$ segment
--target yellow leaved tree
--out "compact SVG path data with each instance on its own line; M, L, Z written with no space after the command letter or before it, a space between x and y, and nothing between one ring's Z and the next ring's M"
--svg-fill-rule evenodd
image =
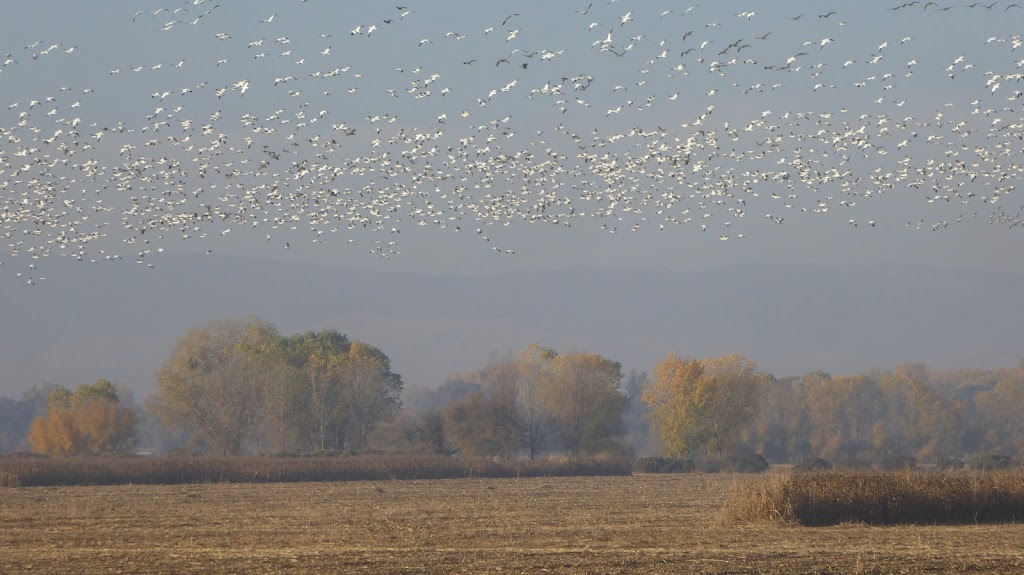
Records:
M684 358L671 353L656 365L651 376L651 385L642 397L651 407L650 417L659 433L667 455L677 457L703 455L713 459L720 459L731 454L739 443L743 433L751 426L757 414L760 389L769 376L757 369L756 364L739 354L700 359Z

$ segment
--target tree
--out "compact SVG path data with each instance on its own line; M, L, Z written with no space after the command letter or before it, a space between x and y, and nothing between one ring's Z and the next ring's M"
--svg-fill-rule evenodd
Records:
M288 453L297 443L302 427L301 422L304 416L302 389L303 380L301 371L283 361L268 362L270 371L267 375L267 386L262 393L262 403L260 407L260 420L258 432L262 439L279 453Z
M824 459L855 463L862 461L872 451L873 440L877 441L877 428L875 424L879 421L882 403L882 394L876 381L864 375L831 377L826 373L818 371L804 375L804 396L811 427L810 447L816 456Z
M783 462L797 462L807 459L811 453L808 438L810 434L810 425L803 397L802 383L800 377L789 377L778 379L772 376L763 387L760 402L761 407L755 422L755 449L770 461Z
M507 399L497 394L487 394L483 392L474 392L447 406L444 412L445 434L449 437L462 455L473 456L496 456L506 458L513 457L517 444L516 440L520 429L513 405L508 404Z
M975 397L975 403L980 424L985 433L984 445L989 452L1009 455L1024 453L1024 428L1021 424L1021 415L1024 411L1024 364L1018 373L1007 373L1000 377L992 389L978 393Z
M284 342L285 356L292 368L301 374L303 400L306 411L312 415L307 430L315 448L322 451L346 449L356 451L365 448L369 434L378 423L397 414L401 404L402 381L400 375L392 372L390 358L379 349L363 342L349 340L347 336L332 330L308 332L287 338Z
M554 424L563 442L565 449L574 456L584 453L594 453L612 447L611 439L623 433L622 415L629 401L618 389L622 376L620 365L596 354L580 353L571 353L554 357L551 377L546 380L540 391L540 397L547 409L552 415Z
M406 436L410 443L417 449L430 454L448 456L455 454L458 450L449 443L445 429L444 416L438 410L428 410L420 415L416 420L411 421L406 430Z
M756 364L740 354L731 354L703 360L704 372L701 377L703 384L702 393L715 399L708 403L708 408L705 413L709 420L708 452L719 458L731 454L739 444L741 436L752 424L758 412L760 393L769 376L758 370Z
M50 408L47 416L40 416L34 419L29 427L28 441L35 452L51 455L69 455L79 452L80 446L70 410L58 407Z
M52 455L95 454L123 450L135 434L138 420L133 410L120 406L116 390L109 380L100 380L93 384L83 384L73 392L62 387L55 388L49 396L47 414L35 418L30 425L28 441L35 451Z
M365 447L368 435L376 424L397 414L401 405L400 398L402 387L401 377L391 371L389 358L377 348L362 342L357 341L352 343L346 356L339 366L341 383L344 424L349 448L354 451Z
M706 442L702 409L702 400L698 393L698 384L703 372L703 366L699 360L680 357L671 352L667 357L656 365L652 372L650 388L642 395L643 399L650 407L650 418L657 430L666 454L671 457L685 457L697 451Z
M278 335L274 326L254 316L250 316L241 321L226 319L217 320L203 327L192 328L177 342L171 356L163 363L156 376L158 389L150 407L170 428L190 430L193 441L204 443L221 455L233 455L241 453L247 442L253 442L258 425L263 392L274 372L271 368L273 359L263 352L273 347Z
M631 370L625 377L624 391L629 400L629 406L624 415L624 425L627 443L635 452L643 454L648 452L652 449L648 419L649 407L641 398L650 385L648 373Z
M753 362L738 354L695 360L670 354L653 369L651 388L643 397L651 407L651 415L659 431L667 454L678 457L689 456L700 453L717 461L733 453L739 444L743 433L753 422L758 410L760 391L768 376L759 370Z
M52 390L47 386L42 387L34 386L23 394L21 399L17 400L5 397L0 398L0 453L26 449L30 447L27 440L30 425L35 416L47 414L47 398Z
M515 383L516 403L518 407L521 432L522 445L526 449L531 461L546 449L553 421L552 413L544 401L542 390L544 386L553 376L553 362L557 354L553 349L543 348L536 344L532 344L520 351L516 359L517 375Z
M340 448L339 439L342 432L338 423L341 411L341 384L339 374L344 357L351 345L346 336L332 330L317 332L308 332L287 338L285 342L286 354L291 365L303 374L305 404L311 416L312 434L317 449L324 452L329 447Z
M929 375L928 369L922 364L903 364L879 377L879 386L883 396L884 412L879 423L881 437L873 437L875 449L882 454L890 456L908 456L933 460L951 455L957 438L958 418L951 401L938 390L928 383Z

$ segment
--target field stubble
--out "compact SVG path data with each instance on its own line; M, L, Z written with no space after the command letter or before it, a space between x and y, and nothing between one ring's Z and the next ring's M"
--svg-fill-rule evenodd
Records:
M326 483L0 488L0 573L479 573L483 572L656 573L1024 573L1024 525L917 526L872 527L857 523L815 528L772 525L722 526L717 520L721 506L737 481L757 481L752 477L688 474L583 478L475 479Z

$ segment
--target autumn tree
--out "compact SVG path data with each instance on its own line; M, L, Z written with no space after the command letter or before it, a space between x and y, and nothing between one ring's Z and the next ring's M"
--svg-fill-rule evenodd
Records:
M202 443L221 454L237 454L245 450L261 450L268 444L283 452L291 447L319 450L362 449L375 424L397 412L402 383L399 375L391 372L390 359L378 349L362 342L350 342L346 336L334 331L310 332L282 338L273 325L252 316L240 321L225 319L191 330L178 341L173 352L157 374L158 392L150 407L169 426L190 431L195 442Z
M46 416L40 416L33 419L30 425L28 437L28 442L35 452L51 455L69 455L79 452L81 446L70 409L57 407L51 407Z
M449 439L443 413L435 409L429 409L415 413L407 412L396 419L399 425L399 433L404 444L402 451L435 455L450 456L458 453L458 449Z
M262 399L259 409L259 419L256 431L261 443L266 445L278 453L287 453L297 448L304 428L303 422L306 414L302 388L303 379L301 371L284 361L267 361L266 385L261 394Z
M758 415L755 419L753 445L755 451L763 454L769 461L786 462L797 462L806 459L811 453L808 439L810 434L810 423L803 397L803 389L801 378L797 377L776 378L771 376L762 388Z
M278 335L274 326L254 316L242 320L220 319L205 326L190 329L176 344L171 356L163 363L156 376L158 391L149 408L172 428L190 430L194 441L204 443L221 455L240 454L248 442L252 442L259 421L263 398L263 394L274 374L272 367L274 357L263 352L272 348Z
M651 383L647 373L632 370L625 376L624 392L629 399L629 405L624 415L624 426L627 444L638 453L646 453L652 450L649 419L649 406L641 399Z
M445 398L443 410L445 433L460 454L465 455L511 458L516 455L521 445L523 428L517 403L519 367L511 354L494 354L485 365L471 372L450 376L441 390Z
M62 387L56 387L49 396L47 414L35 418L30 425L28 441L35 451L55 455L84 454L96 454L123 450L135 434L138 421L136 415L129 409L120 405L115 386L108 380L102 379L93 384L82 384L74 392Z
M904 456L933 460L949 456L954 452L959 422L953 403L942 393L929 383L929 371L923 364L904 364L882 374L878 380L884 407L881 420L875 427L872 440L874 449L885 455Z
M826 372L817 371L806 374L803 379L804 396L811 427L810 446L815 455L827 460L851 463L861 462L870 455L878 430L875 424L879 421L883 395L875 380L865 375L831 377Z
M402 386L401 377L391 371L390 359L379 349L363 342L355 341L351 345L343 360L337 367L341 384L341 416L348 448L354 452L365 447L368 435L379 422L395 415L399 411Z
M513 457L518 446L518 436L522 427L516 418L516 412L505 398L496 393L474 392L447 406L444 412L445 435L451 440L460 454L470 456L493 456L507 459Z
M978 393L974 399L978 421L983 434L983 447L991 453L1014 455L1024 454L1024 427L1021 414L1024 413L1024 359L1020 371L1002 373L992 388Z
M545 385L550 385L554 376L553 363L558 354L552 349L542 347L536 344L532 344L519 352L516 358L515 399L521 425L521 441L531 460L535 458L547 449L552 430L553 416L549 406L545 403L542 391Z
M650 407L649 417L659 436L666 454L671 457L684 457L696 452L705 442L702 411L698 388L700 378L703 373L703 366L698 359L684 358L671 353L654 367L649 388L641 397Z
M622 375L620 365L599 355L579 352L555 356L551 375L539 391L539 397L551 414L554 426L568 452L574 455L599 452L613 446L612 439L623 432L623 413L630 401L618 390Z
M679 457L699 454L719 460L735 450L744 431L749 427L757 413L760 390L767 376L758 370L753 362L738 354L702 359L682 358L674 354L670 354L653 369L649 391L643 397L651 407L651 416L661 437L667 454Z

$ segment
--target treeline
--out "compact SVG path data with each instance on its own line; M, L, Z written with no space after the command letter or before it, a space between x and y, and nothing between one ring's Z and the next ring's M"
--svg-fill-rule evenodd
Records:
M738 354L698 359L669 355L648 374L632 372L613 391L620 399L616 409L588 422L583 428L605 431L600 441L584 444L591 449L667 455L670 459L712 464L761 455L770 463L816 462L849 467L903 467L921 463L956 466L972 462L985 468L1024 462L1024 360L1015 369L934 371L919 363L850 376L833 376L823 371L812 371L801 377L780 378L762 371L750 360ZM532 345L514 356L498 359L473 372L452 376L436 390L410 390L404 424L408 435L432 446L438 452L468 452L477 455L535 454L547 451L574 451L559 411L568 407L548 392L551 403L531 402L531 391L556 386L558 353ZM580 399L589 395L581 390L565 396Z
M182 439L184 451L231 455L258 453L302 454L387 452L529 460L548 454L656 454L678 461L720 462L759 456L772 463L824 461L843 466L905 466L919 462L950 466L971 459L999 465L1024 457L1024 361L1012 369L935 371L920 363L838 377L816 370L799 377L776 377L739 354L697 359L670 354L647 372L623 373L620 364L599 354L563 352L535 345L494 357L477 370L453 375L437 389L403 389L402 377L392 372L390 359L379 349L331 330L286 336L258 317L220 320L188 330L156 373L157 391L141 410L105 379L72 391L57 387L34 388L19 401L0 398L0 451L31 449L53 455L92 454L122 450L132 444L162 451L156 422Z
M971 460L986 467L1024 462L1024 360L1015 367L995 370L957 370L934 372L922 364L904 364L889 370L875 370L858 375L834 377L820 370L798 377L771 379L761 392L758 415L744 438L744 448L756 450L773 461L799 461L815 457L849 466L876 464L895 467L921 462L955 466Z
M243 320L222 319L190 330L180 338L156 374L157 391L146 403L145 411L129 402L122 404L116 387L105 379L72 391L55 385L32 389L22 401L0 400L0 426L0 450L9 452L30 446L34 452L50 455L92 455L122 451L131 445L158 450L162 438L184 452L208 452L222 456L255 453L353 453L365 450L370 433L380 422L390 420L399 412L402 377L391 371L389 358L377 348L331 330L282 336L273 325L251 315ZM140 430L149 444L139 442Z
M458 454L510 458L521 454L532 459L542 454L556 452L578 455L626 451L622 438L626 434L631 401L620 389L623 376L620 364L596 354L576 352L561 354L552 349L531 345L517 353L493 360L476 372L451 378L436 392L421 393L412 402L421 406L420 412L405 417L401 436L411 448L439 454Z

